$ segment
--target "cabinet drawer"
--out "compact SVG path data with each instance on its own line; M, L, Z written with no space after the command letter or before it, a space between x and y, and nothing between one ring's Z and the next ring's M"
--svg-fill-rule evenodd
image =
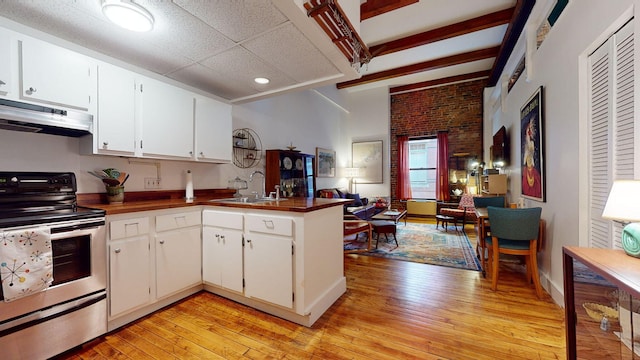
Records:
M132 237L140 235L149 233L149 219L145 217L143 218L137 218L122 220L112 221L110 224L110 239L113 240Z
M200 225L201 223L201 217L200 212L189 212L187 213L179 213L175 214L163 215L156 216L156 231L160 232L170 230L188 227Z
M225 212L217 211L203 210L203 222L205 226L212 226L224 228L242 230L243 228L243 215L238 213Z
M293 232L293 220L290 218L277 217L253 215L247 215L247 230L249 231L270 234L288 236L292 236Z

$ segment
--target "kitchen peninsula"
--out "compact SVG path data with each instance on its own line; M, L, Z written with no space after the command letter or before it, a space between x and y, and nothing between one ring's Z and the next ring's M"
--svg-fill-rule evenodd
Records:
M203 289L246 305L309 327L347 290L343 267L342 231L343 205L351 200L335 199L293 198L249 203L215 200L228 197L224 192L197 192L194 203L187 203L178 197L157 192L157 199L150 198L148 194L127 194L124 203L119 205L102 204L95 195L80 196L82 205L106 210L108 227L109 269L109 327L110 331L182 298ZM143 241L135 255L130 255L131 262L123 260L127 252L124 247L137 241ZM148 294L140 291L140 299L133 300L130 290L138 287L150 289ZM129 225L136 222L135 231L120 236L117 229ZM139 283L131 283L132 279L117 274L143 274ZM176 271L191 269L190 273L172 273ZM130 269L118 268L130 264Z

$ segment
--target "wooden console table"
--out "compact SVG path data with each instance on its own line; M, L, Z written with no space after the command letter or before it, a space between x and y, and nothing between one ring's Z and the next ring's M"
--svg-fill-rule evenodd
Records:
M640 359L640 344L637 339L640 334L640 276L640 259L626 255L623 250L571 247L563 247L563 255L567 359ZM586 310L594 308L602 311ZM631 341L632 335L637 341Z

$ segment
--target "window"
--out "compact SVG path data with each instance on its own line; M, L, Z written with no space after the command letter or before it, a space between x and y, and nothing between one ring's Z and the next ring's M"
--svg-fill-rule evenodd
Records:
M437 151L437 138L428 138L430 139L409 140L409 156L410 178L412 197L418 199L436 199L436 183Z

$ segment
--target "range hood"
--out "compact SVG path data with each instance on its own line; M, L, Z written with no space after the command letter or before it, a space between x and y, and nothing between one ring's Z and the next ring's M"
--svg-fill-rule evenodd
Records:
M69 110L65 110L9 100L4 99L0 99L0 129L18 131L49 134L76 137L87 135L93 133L93 116L84 112Z

